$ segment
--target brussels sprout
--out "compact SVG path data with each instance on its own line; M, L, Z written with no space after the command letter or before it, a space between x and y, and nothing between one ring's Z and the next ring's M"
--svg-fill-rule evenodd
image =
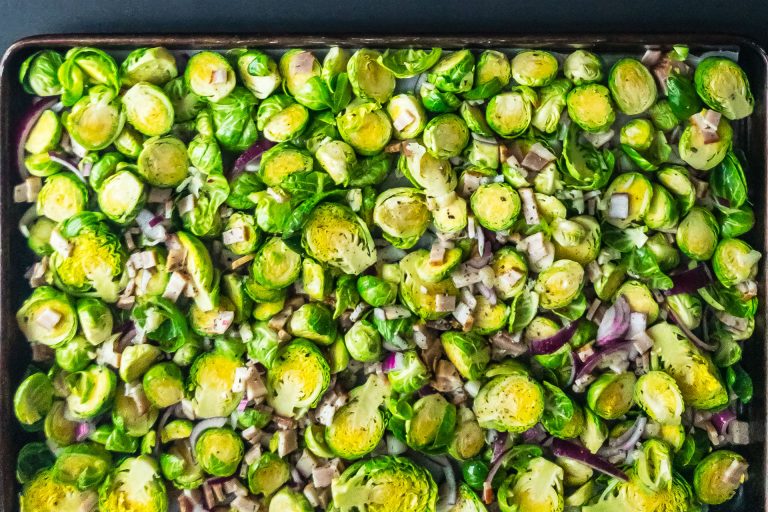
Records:
M490 230L499 231L509 229L517 219L521 208L521 203L519 195L512 187L505 183L491 183L480 186L471 196L470 204L476 219L482 226Z
M384 237L397 248L407 249L413 247L425 232L430 222L430 215L424 194L413 188L401 187L394 187L386 190L377 197L373 215L374 223L382 229Z
M651 371L638 378L634 388L634 400L654 422L666 425L679 425L684 408L683 398L674 379L662 371Z
M357 290L363 300L372 306L379 307L389 305L394 303L397 297L398 284L375 276L366 275L358 278L357 283Z
M424 108L418 100L411 94L397 94L390 99L386 106L386 111L392 121L394 137L401 140L405 140L415 138L423 131L427 121L427 117Z
M381 336L375 326L366 320L359 320L350 328L344 336L344 341L347 349L351 357L357 361L366 362L374 362L380 360L383 352L382 341Z
M584 414L582 408L570 398L559 388L545 381L544 383L546 404L544 412L541 418L541 423L547 432L559 438L571 438L579 436L584 428Z
M503 137L512 138L519 136L527 130L533 117L533 102L529 93L525 90L519 88L512 91L499 94L491 98L486 108L486 120L488 124L495 132Z
M456 501L448 510L450 512L486 512L487 510L484 504L471 488L467 484L461 483L459 486Z
M257 461L249 466L248 471L248 485L251 492L258 495L270 496L275 493L278 489L290 479L290 466L275 453L267 452L262 455Z
M17 419L24 425L31 426L41 421L49 412L53 406L54 392L54 388L49 377L44 373L38 372L32 374L24 379L17 389L14 395L14 412Z
M373 155L380 152L388 143L392 134L392 124L384 110L377 104L370 101L356 100L349 104L345 110L337 118L337 126L341 137L361 155Z
M729 287L739 284L750 279L754 279L757 274L757 264L761 257L760 253L752 248L749 244L737 239L724 239L719 242L712 257L712 264L714 272L718 279L724 286Z
M639 151L644 151L650 148L654 138L654 128L652 124L648 119L637 118L629 121L621 128L620 135L620 142L633 148Z
M290 285L298 278L301 271L301 256L285 244L282 239L274 237L267 240L260 248L250 268L251 276L261 285L268 288L277 289L284 288Z
M583 445L592 453L597 453L605 441L608 437L608 429L604 421L595 413L590 408L586 407L583 409L584 415L584 428L579 437Z
M138 457L124 459L110 474L99 490L99 508L106 510L119 510L123 508L153 512L162 512L168 509L168 500L165 485L161 477L158 466L152 458L146 455L142 455Z
M547 134L555 133L559 125L562 113L567 104L567 95L573 85L568 80L560 79L556 79L539 91L539 101L538 105L534 111L531 124L540 131Z
M574 85L578 86L589 83L602 81L603 75L603 65L601 59L596 55L586 50L578 49L567 56L563 64L563 70L565 77L569 79Z
M432 212L432 219L435 229L443 233L459 233L467 227L468 220L467 201L455 194L447 194L444 202L441 197L441 203Z
M129 394L128 388L124 383L119 383L116 392L112 412L112 417L115 427L129 436L137 438L146 435L151 429L158 417L158 409L151 406L139 406L138 403L147 403L146 397L141 387L135 389L131 389Z
M447 312L437 306L438 295L458 297L458 291L450 278L434 283L422 280L418 275L419 262L424 258L425 254L421 252L412 252L401 261L400 266L404 273L404 278L400 286L400 294L403 304L421 318L427 320L434 320L446 316Z
M299 149L287 143L282 143L274 147L263 153L259 169L259 176L265 185L272 187L280 185L285 178L295 173L309 172L312 168L312 158L307 152Z
M39 256L43 256L51 254L53 250L49 243L51 234L56 227L57 223L46 217L37 217L29 227L29 236L27 239L27 244L33 252Z
M332 452L337 456L350 460L358 459L372 451L383 437L386 424L384 412L380 409L390 394L389 386L384 378L374 375L370 375L364 384L355 388L350 391L350 400L336 412L330 424L325 431L325 441Z
M156 364L148 369L144 374L142 380L144 392L148 400L155 406L161 408L169 407L181 401L184 396L184 386L183 377L180 369L174 362L164 362Z
M100 484L109 472L112 461L111 455L103 447L93 443L86 443L65 447L58 455L53 470L54 478L59 482L73 486L82 491L92 489Z
M558 68L558 64L557 60L551 53L539 50L527 50L519 53L511 60L511 77L519 84L531 87L539 87L548 85L554 79L557 74Z
M555 258L560 259L566 259L574 261L582 265L586 265L596 259L600 253L601 231L599 223L591 216L582 215L570 218L566 221L557 221L554 225L552 242L555 248Z
M480 427L515 433L527 430L535 425L539 420L544 411L545 401L542 386L523 371L518 372L495 376L483 385L475 399L473 408Z
M649 208L644 217L644 224L651 229L662 230L669 230L674 228L678 225L679 217L677 203L670 192L664 186L653 183L653 194Z
M237 255L242 255L251 253L255 251L261 241L261 233L257 228L255 219L250 215L240 212L235 212L228 218L224 229L223 236L224 245L232 252Z
M84 369L91 363L94 358L93 348L84 337L78 335L57 348L55 354L56 364L64 370L70 372L76 372Z
M752 114L754 107L754 100L746 74L738 64L728 59L721 57L707 57L700 62L696 68L694 76L696 91L707 106L721 113L727 118L731 120L741 119Z
M159 460L162 473L165 478L172 482L174 486L180 489L193 489L200 486L205 476L201 467L196 460L192 449L188 441L185 439L175 441L160 454ZM189 433L185 437L189 437Z
M61 94L62 90L58 75L58 70L63 62L63 58L58 52L51 50L42 50L30 55L22 64L19 71L19 79L27 93L39 96L55 96Z
M382 104L387 102L392 95L396 84L395 76L389 69L380 63L381 55L376 50L362 49L355 52L347 63L347 71L350 83L356 96L375 101Z
M138 174L152 186L164 188L177 187L188 175L190 163L187 154L187 148L181 140L171 136L154 137L146 141L138 159Z
M693 479L693 485L697 498L706 504L718 505L732 498L742 484L746 480L748 464L744 458L740 455L728 450L717 450L705 457L695 468Z
M430 154L436 158L441 159L446 159L460 155L462 151L469 141L469 132L466 123L458 116L454 114L442 114L431 119L427 124L424 130L423 138L425 147Z
M25 484L20 497L20 512L58 512L66 510L79 510L94 506L96 495L94 491L80 491L75 486L62 482L55 478L52 469L46 469L36 474L30 481Z
M118 68L116 63L112 57L103 51L95 48L83 47L70 48L66 55L64 62L58 71L58 77L62 86L62 103L66 106L71 106L81 97L86 83L102 86L116 94L120 89Z
M258 50L247 50L241 52L237 55L236 66L242 82L258 99L264 100L273 93L280 84L282 80L277 68L277 65L272 58Z
M571 260L558 260L539 274L534 289L539 295L540 306L546 309L555 309L564 307L571 303L582 290L584 278L584 270L582 266Z
M386 374L393 391L406 395L415 392L429 382L430 376L429 371L417 354L415 350L408 350L402 353L402 357L396 355L395 367Z
M114 373L104 366L93 365L84 370L67 375L65 381L69 394L66 399L67 406L71 416L77 419L87 420L99 415L109 406L116 389L116 378Z
M533 510L545 512L557 512L563 510L563 469L556 464L542 457L536 457L529 461L527 467L521 472L508 476L499 489L497 495L501 510L510 512L514 510Z
M28 341L32 343L41 343L54 347L61 345L72 338L77 331L78 322L74 307L67 295L49 286L42 286L35 289L32 294L24 302L15 316L20 329Z
M683 323L688 329L692 330L699 327L702 317L702 305L701 301L697 296L685 293L672 295L667 297L666 302L667 306L674 315L677 321Z
M24 445L19 452L16 463L16 477L20 484L25 484L34 479L37 474L50 468L54 465L56 458L47 445L41 442L32 442Z
M210 428L203 431L197 439L194 448L196 459L207 473L220 477L230 476L236 472L242 458L244 449L243 441L235 431L229 428Z
M334 481L331 487L334 508L340 512L351 512L364 509L374 509L383 512L418 512L435 510L437 497L437 487L429 472L404 457L378 456L370 459L359 461L348 467L339 478Z
M337 185L347 185L353 170L358 162L353 148L345 142L336 140L331 140L321 144L314 155L320 165L331 177Z
M634 115L642 113L649 109L656 100L657 92L656 83L650 72L640 61L630 58L622 58L615 63L609 73L608 82L611 93L620 111L629 115Z
M139 48L130 52L120 66L122 84L129 86L142 82L146 82L160 86L177 77L178 73L175 57L166 49L162 47L156 47L152 48Z
M695 169L702 170L709 170L721 163L726 156L731 146L733 135L732 127L727 120L723 119L718 124L716 134L717 140L708 143L702 129L691 121L681 134L678 146L679 154L682 160Z
M450 193L457 185L456 175L448 159L440 159L427 152L425 146L415 141L409 141L404 143L403 151L398 162L398 168L415 186L425 189L427 193L441 196Z
M462 333L449 331L442 334L441 339L443 348L446 355L463 377L468 380L479 380L482 376L490 360L490 345L480 336L473 333Z
M293 49L283 54L279 62L279 70L284 82L285 89L301 104L312 110L322 110L328 106L330 95L327 85L321 80L321 65L310 51L298 49Z
M254 117L255 106L258 100L246 88L237 87L225 97L210 105L216 140L225 148L234 151L243 151L249 148L258 138L257 126Z
M575 460L562 457L558 457L555 461L564 471L563 481L566 487L579 487L590 481L593 475L593 470L588 466ZM573 500L573 495L567 497Z
M61 172L47 178L37 197L37 211L38 215L44 216L56 222L64 221L82 212L86 209L88 201L88 193L86 185L72 172Z
M687 405L703 409L716 409L724 405L728 402L727 392L717 371L708 356L700 351L682 332L679 328L665 322L661 322L648 329L647 334L653 339L654 343L652 350L652 368L664 371L674 379Z
M65 127L71 138L86 150L93 151L104 149L113 142L121 131L125 122L125 113L115 95L115 91L103 86L95 86L90 89L88 95L79 100L62 120Z
M127 224L132 222L144 206L146 198L144 183L132 172L125 170L117 172L106 179L101 186L97 195L97 201L102 212L111 220L119 224Z
M510 63L507 57L504 53L494 50L485 50L480 54L475 71L474 88L463 95L467 100L476 100L487 99L501 91L509 83L511 74L511 68Z
M302 417L310 407L314 407L329 385L330 373L329 365L318 348L312 343L306 340L297 339L282 348L267 375L268 402L275 410L278 415L289 417Z
M158 136L169 132L174 122L174 110L173 105L162 89L149 83L141 82L128 89L122 99L125 110L127 121L140 132L148 136Z
M669 101L665 99L660 99L653 105L649 109L648 113L653 124L656 128L664 132L668 132L674 129L678 123L678 119L673 111Z
M456 421L456 407L439 394L433 394L422 397L413 405L413 415L405 422L406 438L407 444L417 450L428 452L435 452L443 450L453 437Z
M615 294L615 299L622 297L628 304L631 311L645 314L649 324L655 322L659 313L659 307L653 295L647 286L640 282L635 280L628 280L621 285Z
M653 187L644 175L634 172L630 172L619 175L613 180L604 194L607 203L606 221L615 226L622 229L626 228L633 222L643 219L651 206L653 195Z
M709 173L709 188L717 203L720 209L724 211L732 211L742 207L747 200L748 192L748 187L742 166L740 160L733 152L729 151L724 160Z
M690 179L686 169L679 166L667 166L657 172L656 176L660 183L677 197L680 207L680 214L685 215L695 203L696 199L696 191L694 186Z
M682 219L677 228L676 241L681 251L686 255L692 259L700 261L709 260L713 255L717 246L719 228L716 220L713 214L708 210L698 206L691 209L687 215Z
M490 263L495 275L495 280L494 287L498 296L504 300L509 300L519 295L525 287L528 274L528 267L525 258L518 252L510 246L505 246L495 252Z
M590 144L580 144L579 139L580 132L574 123L568 129L566 137L563 143L563 151L561 159L563 170L566 174L565 181L574 188L585 190L593 190L604 186L610 178L615 162L614 154L608 150L599 151Z
M468 50L460 50L443 57L433 68L427 76L427 80L439 90L445 92L456 93L467 92L473 87L475 60L473 54Z
M309 112L305 107L295 102L289 95L275 95L262 102L258 109L257 118L257 128L263 132L266 139L276 142L284 142L295 138L305 129L309 121Z
M192 56L187 64L184 75L185 81L191 92L214 103L226 97L234 90L236 83L236 74L228 62L222 55L208 51L202 51Z
M589 386L587 394L587 402L591 410L602 418L609 420L617 419L627 413L633 405L633 395L636 379L633 373L626 372L617 374L610 373L603 374Z
M61 138L62 126L57 114L51 110L44 110L32 127L27 136L24 148L27 152L35 154L46 153L56 148Z
M309 339L323 345L329 345L336 339L336 324L333 320L331 311L327 306L317 303L307 303L298 308L291 317L288 326L289 331L295 336Z
M438 48L433 48L429 50L408 48L402 49L387 49L380 59L381 64L391 71L398 78L408 78L423 73L433 66L439 59L442 53L442 49Z
M605 86L598 84L585 84L573 88L567 95L566 101L569 116L579 127L588 132L597 133L607 131L615 120L615 114L609 90Z
M46 438L60 446L68 446L76 441L76 430L78 423L67 418L64 414L68 415L65 402L62 400L54 400L52 405L46 416L43 424L43 428Z
M232 391L236 379L237 369L242 366L240 359L228 353L215 351L202 354L196 358L192 364L187 382L187 386L196 418L206 418L227 416L233 412L242 398L243 391Z
M426 110L435 113L445 113L455 111L462 103L460 98L451 92L446 92L439 90L432 84L428 82L423 82L419 90L419 94L422 103Z

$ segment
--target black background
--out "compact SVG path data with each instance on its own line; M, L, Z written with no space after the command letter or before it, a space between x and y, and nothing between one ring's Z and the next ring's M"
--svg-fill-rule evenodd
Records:
M430 1L408 0L220 0L216 1L190 0L0 0L0 47L4 48L20 37L38 34L68 32L120 32L220 32L276 34L296 33L355 34L411 33L450 34L511 34L545 32L602 32L629 33L668 32L730 33L754 38L764 46L768 45L768 0L616 0L612 1L526 0L436 0Z

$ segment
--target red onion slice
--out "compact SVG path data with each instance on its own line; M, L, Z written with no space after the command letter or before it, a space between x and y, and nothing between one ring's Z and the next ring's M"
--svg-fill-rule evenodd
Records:
M605 357L620 351L627 351L627 354L632 348L632 342L619 342L605 347L599 352L593 354L586 359L583 364L578 370L576 374L575 381L586 375L591 373L600 363Z
M382 370L386 373L397 370L401 369L403 366L403 354L399 352L390 352L385 358L382 365Z
M492 454L491 463L494 464L500 459L505 452L505 445L507 441L508 437L508 433L504 432L500 432L497 436L493 443L493 449Z
M590 452L585 448L574 443L560 439L552 438L551 449L554 455L558 457L563 457L578 461L596 470L608 475L624 481L628 481L627 475L622 471L612 464Z
M712 283L712 276L707 264L700 264L692 269L686 270L677 274L670 276L673 282L673 287L663 292L667 295L674 295L684 293L693 293L700 289L705 287Z
M50 160L58 163L72 172L82 181L87 184L87 182L74 160L68 156L62 153L51 151L50 150L49 155Z
M245 170L248 165L249 164L260 158L263 153L275 145L275 143L265 139L258 140L239 156L234 163L232 170L232 177L236 176Z
M568 342L573 336L579 323L579 320L572 322L552 336L544 339L532 341L530 345L530 352L535 355L541 355L550 354L558 350Z
M665 303L665 309L669 317L694 344L701 349L710 352L717 350L717 345L708 343L703 340L690 330L684 322L680 321L671 308L667 307Z
M30 133L32 129L44 111L49 109L58 103L56 98L49 98L51 99L41 100L34 103L25 114L20 124L17 141L17 167L22 177L28 175L24 162L25 146Z
M598 345L603 346L622 338L629 328L631 310L625 298L621 295L605 313L598 328L597 337L596 341Z

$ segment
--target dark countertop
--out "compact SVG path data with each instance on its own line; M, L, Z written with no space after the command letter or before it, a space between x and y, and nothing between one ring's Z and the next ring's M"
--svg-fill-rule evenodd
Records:
M278 34L293 33L351 33L506 34L545 32L682 32L727 33L743 35L757 40L764 46L768 45L768 2L764 0L593 0L580 2L576 0L380 0L314 0L221 0L215 1L185 0L0 0L0 45L4 48L20 37L38 34L68 32L221 32Z

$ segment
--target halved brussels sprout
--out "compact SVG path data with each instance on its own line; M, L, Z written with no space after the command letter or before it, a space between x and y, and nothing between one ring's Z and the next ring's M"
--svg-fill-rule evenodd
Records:
M687 328L692 330L698 328L702 319L702 301L695 295L684 293L680 293L666 297L666 302L667 306L675 316L676 320L684 324Z
M315 157L320 165L331 177L337 185L348 185L350 176L358 162L353 148L345 142L337 140L330 140L321 144L315 153Z
M678 166L666 166L656 173L657 178L661 184L675 195L679 201L680 211L680 215L685 215L695 203L696 199L696 191L694 186L689 177L688 171L684 167Z
M603 132L610 128L615 120L615 114L609 90L604 85L590 83L575 87L568 93L566 101L569 116L579 127L588 132L597 133Z
M683 253L692 259L700 261L705 261L710 259L713 255L717 247L719 228L716 220L714 216L709 210L696 206L691 209L688 213L680 222L677 228L676 239L678 246Z
M112 414L112 419L116 428L129 436L138 438L149 433L157 419L159 414L158 409L152 406L143 406L140 408L138 404L142 403L146 404L146 397L141 386L135 389L131 389L130 395L126 384L122 383L118 384L113 405Z
M478 223L489 230L502 231L510 228L516 221L520 212L521 206L520 198L516 190L506 183L488 183L480 186L472 195L470 201L471 208Z
M322 345L330 345L336 338L337 331L336 324L332 317L332 314L329 308L323 304L315 303L307 303L298 308L291 317L288 326L289 332L295 336L308 339Z
M116 390L116 378L114 373L105 366L93 365L84 370L67 375L65 381L69 394L66 398L67 407L72 417L82 420L87 420L95 417L102 413L108 408Z
M58 52L51 50L44 50L33 53L22 64L19 71L19 79L23 86L25 91L31 94L44 97L49 96L55 96L62 93L62 89L58 74L58 70L61 66L63 62L63 58Z
M403 143L403 149L398 162L398 169L416 186L424 189L427 193L441 196L449 193L456 188L457 179L455 172L447 159L437 158L427 151L425 146L416 141L408 141Z
M397 78L408 78L423 73L433 66L439 59L442 53L442 48L431 48L430 50L409 48L401 49L387 49L381 58L381 63L396 75Z
M549 267L543 270L538 276L533 289L539 294L539 305L546 309L556 309L564 307L571 303L579 294L583 286L584 276L584 268L573 260L562 259L556 261Z
M169 407L181 401L184 396L184 386L183 377L180 368L174 363L169 361L167 362L159 363L149 368L143 376L142 381L144 392L148 400L155 406L161 408Z
M419 90L419 95L424 108L430 112L437 113L445 113L455 111L462 103L460 98L451 92L444 92L439 90L432 84L428 82L423 82Z
M423 397L416 401L413 407L413 415L405 422L406 440L407 444L417 450L427 452L434 452L443 450L453 437L456 421L456 407L450 403L440 394L432 394Z
M87 150L94 151L103 149L110 145L117 137L123 128L125 121L125 112L121 109L121 104L114 90L104 86L94 86L89 91L88 95L79 100L62 120L71 138Z
M465 94L465 98L475 100L486 99L496 94L509 84L511 74L511 68L509 60L505 54L499 51L493 50L485 50L481 54L478 60L475 72L474 88Z
M236 66L243 84L247 88L259 99L265 99L276 90L282 80L277 68L277 65L272 58L260 51L256 50L248 50L241 53L237 56Z
M226 333L233 320L234 312L235 307L227 297L219 297L218 304L209 309L204 310L196 304L191 305L188 312L189 325L193 331L201 336L212 337Z
M516 89L512 91L502 93L491 98L486 109L486 120L489 126L497 133L503 137L512 138L520 135L527 130L531 122L533 113L533 102L530 95L526 90Z
M475 60L473 55L470 50L465 49L454 52L444 57L433 67L427 76L427 80L435 86L439 91L454 93L467 92L473 87Z
M330 380L330 366L316 345L307 340L297 339L292 341L281 349L267 376L268 402L275 410L278 415L289 417L302 417L310 408L315 406L327 388Z
M597 453L605 441L608 437L608 429L604 421L588 407L583 407L584 417L584 428L579 437L583 445L592 453Z
M396 84L395 75L380 62L381 54L375 50L361 49L354 53L347 63L347 72L355 95L362 98L374 100L381 104L386 103L392 95Z
M243 255L251 253L255 251L262 239L261 233L256 226L256 221L252 216L242 212L234 212L227 220L222 237L225 246L233 253L239 255Z
M104 479L109 471L112 464L111 455L100 445L93 443L83 443L64 448L58 455L53 469L54 477L57 481L66 484L73 485L80 490L92 489L100 484Z
M434 227L439 231L445 233L459 233L467 227L468 221L468 212L467 201L463 198L454 193L441 197L438 206L432 210L432 219Z
M421 388L429 382L430 376L429 371L419 357L415 350L406 350L402 355L402 360L390 371L386 374L393 391L406 395L413 393Z
M700 351L685 335L678 327L665 322L660 322L647 330L647 334L653 339L654 343L652 350L652 368L663 370L675 380L686 404L697 408L715 410L725 405L728 401L728 394L717 370L708 356Z
M599 223L592 216L582 215L570 218L566 221L561 221L554 223L552 242L555 248L555 258L560 259L572 260L584 266L597 259L601 246L601 231Z
M361 100L355 100L347 106L345 110L337 118L337 126L341 137L361 155L373 155L380 152L390 141L392 134L393 126L385 111L376 102Z
M45 418L43 425L43 430L46 438L54 442L59 446L68 446L76 441L76 430L79 423L66 417L68 416L65 400L55 400Z
M174 109L171 102L162 89L149 83L140 82L128 89L122 98L125 109L127 121L140 132L148 136L158 136L169 132L174 122Z
M737 239L726 239L719 242L712 257L712 263L714 272L718 279L724 286L729 287L737 285L750 279L754 279L757 274L757 264L761 257L760 252L756 251L747 243Z
M634 115L642 113L649 109L656 100L657 92L656 82L648 69L638 60L631 58L622 58L615 63L609 72L608 85L619 110L628 115Z
M674 129L677 125L679 121L672 108L670 102L666 99L660 99L649 109L648 113L654 126L658 129L664 132L668 132Z
M132 172L125 170L121 170L112 175L103 182L97 194L97 198L100 209L109 219L119 224L127 224L132 222L143 208L146 198L144 183Z
M137 162L138 166L138 173L152 186L164 188L169 188L177 186L188 176L190 163L187 154L187 149L182 141L172 136L154 137L146 141Z
M56 148L61 138L62 126L57 114L51 110L46 110L42 112L27 136L24 148L27 152L34 154L46 153Z
M50 244L50 240L51 234L56 227L57 223L46 217L37 217L29 227L29 236L27 239L27 244L34 253L39 256L43 256L51 254L54 250Z
M226 58L216 52L202 51L192 56L186 66L184 77L188 87L193 93L212 102L216 102L226 97L234 90L236 83L236 75Z
M397 292L398 288L397 283L376 276L366 275L358 278L357 283L357 289L360 296L364 301L374 307L380 307L393 304L397 297Z
M564 439L574 438L580 435L584 428L584 415L582 407L568 396L558 387L544 380L543 385L545 389L546 407L541 419L541 423L545 430L552 435ZM544 360L543 356L538 356L538 360Z
M479 295L474 297L477 302L473 315L472 331L482 335L490 335L500 330L507 324L510 312L509 306L499 301L492 302L481 295Z
M19 327L27 340L33 343L41 343L53 347L61 345L72 338L77 331L78 321L73 304L66 294L50 286L42 286L35 289L31 295L26 299L17 313L16 317Z
M122 84L129 86L142 82L146 82L160 86L177 77L178 73L175 57L166 49L162 47L156 47L152 48L139 48L130 52L120 66Z
M733 135L732 127L726 119L721 119L717 127L716 135L717 140L709 142L702 130L697 124L690 122L681 135L678 146L679 155L687 164L696 169L705 171L711 169L721 163L726 156L731 146Z
M458 297L459 293L451 279L446 279L433 283L421 280L415 270L410 268L415 259L418 259L418 253L411 253L401 261L401 268L405 271L405 276L400 286L400 296L403 304L421 318L427 320L435 320L445 316L449 313L438 307L438 296Z
M390 99L386 106L387 113L392 121L394 132L394 137L401 140L411 139L417 137L423 130L427 121L427 117L424 108L417 98L411 94L404 93L396 95Z
M336 456L351 460L358 459L371 452L383 437L386 425L385 416L381 408L390 394L389 386L384 376L370 375L364 384L352 389L349 394L349 401L335 413L331 422L325 430L325 441L330 449Z
M654 422L666 425L679 425L684 409L683 397L674 379L662 371L651 371L638 378L634 390L634 400Z
M290 479L290 467L288 463L280 458L276 453L268 452L261 455L261 457L248 467L248 485L251 492L258 495L270 496L275 493L278 489Z
M431 119L427 124L424 130L423 137L424 144L428 152L437 159L446 159L460 155L462 151L469 141L469 132L466 123L458 116L454 114L442 114Z
M369 459L358 461L347 468L338 479L334 480L331 487L334 508L340 512L353 512L361 510L376 510L382 512L418 512L435 510L437 498L437 486L428 471L404 457L379 456Z
M453 364L461 375L468 380L478 380L483 376L485 369L490 361L490 346L484 338L477 334L471 333L463 333L448 331L441 334L441 340L444 352L448 358Z
M589 83L602 81L603 75L603 65L601 59L593 53L579 48L567 56L563 64L563 70L565 77L569 79L573 84L577 86Z
M475 416L471 409L465 406L459 406L456 429L448 449L449 454L453 457L459 460L466 460L476 456L485 446L485 432L479 425Z
M694 470L693 485L697 498L706 504L718 505L730 500L746 479L748 465L743 456L729 450L716 450L701 460Z
M380 360L383 350L381 335L372 323L364 319L355 322L349 330L345 333L344 338L345 345L351 357L357 361L366 362L374 362Z
M653 185L653 194L649 208L644 217L644 224L651 229L660 230L668 230L673 229L678 225L679 217L677 203L670 192L664 187L655 183Z
M285 178L293 174L308 172L312 170L313 166L313 162L311 154L288 143L281 143L271 148L263 153L259 167L258 174L264 184L270 187L279 186Z
M653 195L653 187L645 176L634 171L617 176L611 183L603 196L607 202L607 209L605 213L605 218L607 222L619 228L624 229L634 222L642 220L651 206Z
M172 482L174 486L180 489L193 489L199 487L202 483L205 477L203 470L200 465L195 459L194 452L188 440L189 433L183 439L175 441L160 454L159 460L162 473L165 478Z
M33 426L47 416L53 405L54 395L54 388L49 377L45 373L37 372L30 375L24 379L15 392L13 402L15 415L19 422L27 426Z
M568 80L560 79L556 79L539 91L539 103L533 114L532 125L542 132L547 134L554 133L558 129L562 113L567 104L567 95L573 85Z
M321 110L328 107L329 93L327 85L321 80L321 65L310 51L299 49L292 49L283 54L279 62L279 71L284 81L284 85L288 92L301 104L312 110Z
M738 64L726 58L712 56L704 59L697 65L694 76L696 91L707 106L721 113L727 118L731 120L741 119L752 114L754 107L754 100L746 74Z
M242 365L241 359L220 350L203 354L196 358L192 364L187 382L187 386L196 418L206 418L227 416L235 410L243 395L243 391L233 391L237 371Z
M528 274L528 267L525 258L516 250L509 246L504 246L494 253L490 265L494 271L495 279L494 287L498 296L504 300L511 299L519 295L525 287Z
M509 374L498 375L490 379L480 390L474 402L473 408L480 426L484 428L492 428L496 430L515 433L522 432L534 426L539 420L544 411L545 402L543 389L540 384L527 374L523 369Z
M25 484L20 496L20 512L61 512L71 510L82 510L88 507L92 509L97 498L94 491L80 491L76 486L64 483L55 478L52 469L46 469L36 474L30 481Z
M551 53L540 50L528 50L518 53L511 61L511 77L519 84L531 87L539 87L548 85L555 77L558 71L558 61Z
M82 370L88 366L95 357L92 346L86 341L84 337L77 335L63 345L58 347L55 352L55 356L56 364L64 370L70 372L74 372Z
M198 437L194 447L196 459L204 470L213 476L226 477L233 475L237 470L243 456L244 446L240 435L230 428L210 428L203 431Z
M287 245L280 238L272 237L261 246L250 268L251 276L260 284L268 288L277 289L284 288L290 285L298 278L301 271L301 256Z
M498 499L502 510L512 511L517 510L534 510L544 512L557 512L563 510L563 469L556 464L542 457L537 457L530 460L523 471L509 476L504 481L498 491Z
M453 270L462 262L463 254L461 249L457 248L446 249L441 262L435 262L430 260L430 253L426 250L416 250L402 260L407 267L407 272L420 280L430 283L437 283L448 278Z
M313 210L303 229L301 244L307 254L316 260L347 273L357 275L376 262L376 250L367 225L346 206L333 203L322 203Z
M47 178L37 196L37 211L38 215L44 216L56 222L64 221L82 212L86 209L88 201L88 193L87 186L73 172L61 172Z
M142 455L138 457L124 459L112 472L99 490L99 509L108 510L132 509L150 512L165 512L169 504L165 485L156 462L150 456Z
M377 197L373 215L373 222L382 229L384 237L397 248L407 249L413 247L425 232L429 224L431 216L423 193L413 188L401 187L396 187L385 190Z
M295 102L289 95L274 95L264 100L259 106L256 117L257 123L257 128L263 132L265 138L274 142L284 142L295 138L305 129L309 122L309 112L305 106Z
M633 148L639 151L644 151L650 148L654 138L654 128L652 124L649 120L641 118L635 118L626 123L621 129L620 134L620 142Z
M621 285L615 294L615 300L622 296L629 305L631 311L645 314L649 324L653 323L657 319L659 312L659 306L652 293L646 285L636 280L628 280Z
M629 411L633 404L633 396L636 380L634 373L627 372L618 374L612 373L605 373L601 375L590 385L587 394L587 402L591 410L600 417L609 420L618 419Z

